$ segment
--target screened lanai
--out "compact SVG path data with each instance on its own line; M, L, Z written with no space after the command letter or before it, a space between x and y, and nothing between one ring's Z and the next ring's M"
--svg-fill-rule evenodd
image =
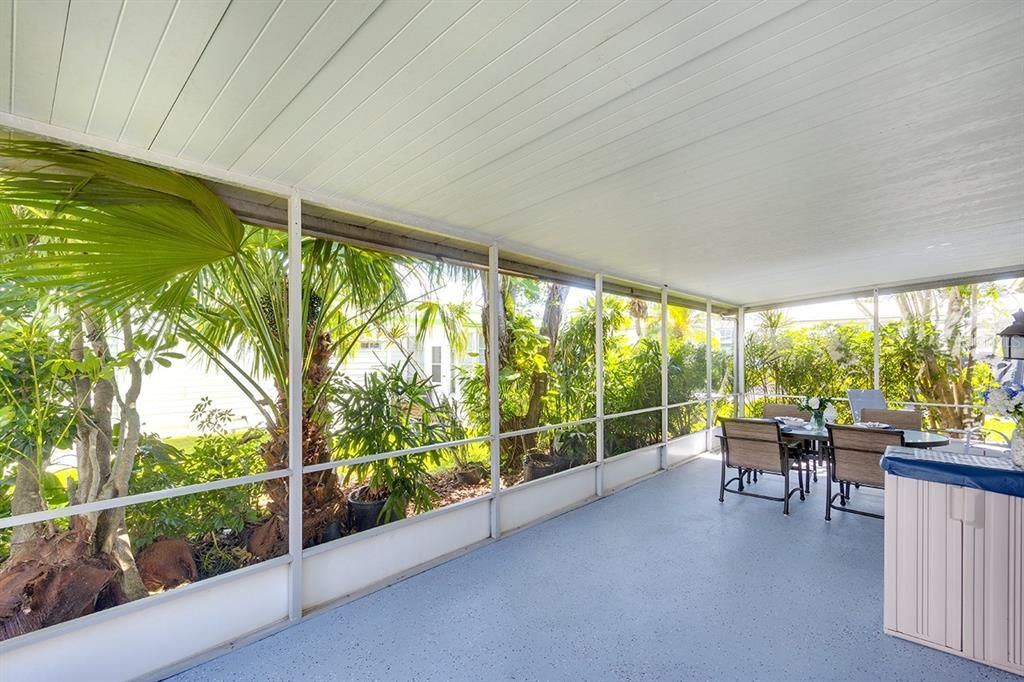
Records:
M1024 673L1024 315L1024 197L1024 3L1004 0L0 0L0 682L42 680L539 679L1014 679Z

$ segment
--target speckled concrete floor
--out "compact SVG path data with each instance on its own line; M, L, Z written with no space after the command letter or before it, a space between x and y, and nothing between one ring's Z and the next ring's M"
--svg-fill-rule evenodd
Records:
M701 680L918 680L941 681L1016 680L1015 676L882 634L882 522L841 513L829 525L823 521L823 479L804 503L795 500L788 519L778 503L733 496L717 502L718 463L705 459L688 464L592 504L522 532L190 670L174 678L178 682L205 680ZM757 487L781 487L776 476ZM875 493L863 490L862 502Z

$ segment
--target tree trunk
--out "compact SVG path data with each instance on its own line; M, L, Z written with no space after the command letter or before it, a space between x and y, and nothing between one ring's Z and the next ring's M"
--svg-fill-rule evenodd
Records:
M944 305L937 291L912 292L898 295L896 299L905 322L922 321L931 323L935 336L931 343L920 351L919 366L910 368L917 376L916 395L909 395L907 400L921 400L925 402L960 404L971 401L973 387L971 381L973 372L976 332L972 303L964 299L963 293L958 287L943 289ZM934 428L963 428L972 422L970 411L948 406L927 408ZM964 320L969 317L971 326L965 335Z
M119 396L114 378L101 378L91 382L85 377L76 381L76 391L80 404L91 404L91 414L79 414L76 447L78 454L79 483L73 504L123 497L129 493L128 486L135 461L141 432L141 423L136 404L141 390L142 372L137 358L128 362L129 386L123 398ZM85 515L75 520L75 528L90 537L89 556L106 556L121 570L118 579L121 592L133 600L148 595L138 572L125 525L124 507ZM94 354L104 361L109 360L110 354L105 332L98 323L98 317L88 311L81 316L83 338L72 344L72 356L79 361L84 351L84 340L88 341ZM127 313L119 319L125 351L135 351L132 323ZM116 398L120 404L120 434L115 458L113 438L113 405Z
M28 457L20 457L17 463L15 484L11 500L11 514L16 515L44 511L47 507L45 501L42 496L40 482L40 470L32 459ZM17 555L23 546L35 538L52 534L53 530L52 522L39 523L16 526L12 528L11 545L11 556Z
M336 469L303 476L303 548L322 542L325 528L334 521L341 521L345 503ZM288 478L268 480L265 487L270 498L269 509L272 517L255 531L248 544L249 551L260 557L279 556L288 553L288 521L289 507ZM303 466L331 461L331 451L324 432L323 420L327 405L322 399L318 404L304 406L302 432ZM268 470L282 470L289 466L289 433L287 388L278 386L278 414L283 416L283 422L270 425L270 439L260 451ZM311 352L304 382L307 395L318 395L323 383L329 379L332 353L331 335L323 331L314 338L307 332L306 343Z
M558 285L552 284L549 288L545 304L544 313L540 330L540 334L548 339L548 343L544 353L549 369L554 361L562 318L565 296L568 289L567 285ZM550 371L534 373L531 379L528 408L523 425L519 428L534 428L539 425L544 396L547 392L549 384ZM536 439L536 434L531 434L529 448L534 446Z
M539 372L533 372L530 378L529 398L526 413L502 420L501 431L511 431L536 428L539 424L542 415L543 399L548 390L550 369L555 357L562 318L565 297L568 287L564 285L549 284L540 330L540 334L549 340L543 352L547 362L547 370ZM520 437L502 440L501 465L504 478L509 481L517 481L521 475L523 454L536 447L537 434L528 434Z

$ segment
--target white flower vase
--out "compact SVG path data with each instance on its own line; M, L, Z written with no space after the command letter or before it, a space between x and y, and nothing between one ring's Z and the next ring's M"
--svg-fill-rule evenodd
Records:
M1011 449L1013 461L1017 467L1024 468L1024 427L1017 427L1011 438Z

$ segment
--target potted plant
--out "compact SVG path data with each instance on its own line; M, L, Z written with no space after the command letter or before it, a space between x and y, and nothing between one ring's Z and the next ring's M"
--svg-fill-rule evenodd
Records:
M432 383L412 371L408 360L403 365L390 365L366 375L361 385L341 376L335 383L331 402L334 410L334 446L347 459L419 447L446 440L445 410L431 402ZM347 495L349 531L356 532L405 517L407 508L417 512L430 510L437 496L428 484L429 465L439 460L436 451L381 459L348 467L344 480L346 485L354 481L360 484Z
M476 485L489 477L489 467L479 460L470 459L471 446L467 445L452 447L453 472L456 479L460 484L470 486ZM469 435L465 426L459 416L457 407L454 400L446 399L438 407L438 411L443 417L447 432L445 440L450 441L458 441L467 439Z
M593 434L579 430L565 430L556 433L552 441L552 452L566 461L566 468L571 468L586 463L594 452L593 441Z
M565 459L555 454L538 449L532 449L523 454L523 481L525 482L538 479L567 469L569 465Z
M384 459L352 467L345 478L346 484L353 476L364 483L348 494L348 522L350 530L358 532L399 519L405 518L407 509L410 505L414 511L430 510L437 495L426 483L428 471L423 455L407 455L407 456Z
M591 443L593 436L585 431L573 430L563 430L554 434L548 451L533 449L526 452L523 458L524 472L523 470L523 481L533 480L569 469L584 463L590 458L593 448Z
M476 485L489 477L489 471L487 466L482 462L468 459L467 446L461 446L454 449L453 453L454 469L454 473L456 478L461 484L469 486Z

